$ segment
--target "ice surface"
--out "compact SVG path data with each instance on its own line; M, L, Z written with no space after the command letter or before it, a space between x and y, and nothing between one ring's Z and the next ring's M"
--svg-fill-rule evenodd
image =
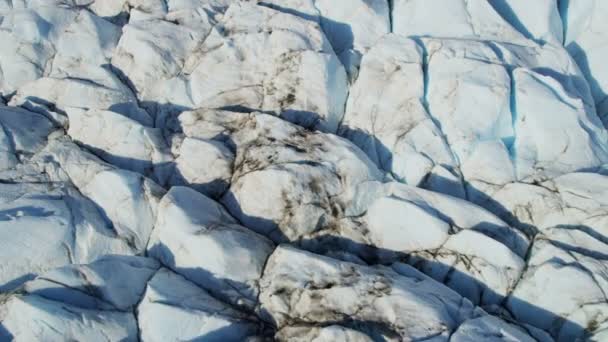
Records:
M426 339L436 341L563 341L608 339L608 92L606 15L608 8L602 0L351 0L0 0L0 340L169 341L173 340L234 341L401 341Z

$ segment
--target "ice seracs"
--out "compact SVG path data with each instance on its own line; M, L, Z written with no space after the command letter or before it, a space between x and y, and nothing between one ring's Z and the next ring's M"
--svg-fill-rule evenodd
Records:
M23 6L12 4L15 8L4 13L0 25L3 29L0 34L6 45L0 54L0 62L3 72L0 81L0 88L4 94L10 94L23 85L44 76L85 77L101 65L109 62L115 46L120 36L120 28L85 10L77 10L60 6L51 1L47 4L40 2Z
M376 199L372 199L367 210L358 222L369 244L381 250L378 255L381 259L390 260L402 258L437 280L443 282L478 305L487 305L499 303L509 292L516 283L524 268L523 258L528 245L528 240L523 234L513 229L488 212L453 197L437 195L433 193L399 184L387 184L384 190ZM466 216L461 213L468 212Z
M354 142L382 169L389 172L398 180L414 185L420 185L428 178L444 169L455 171L456 161L440 130L436 125L425 107L425 76L423 68L424 50L413 40L397 35L386 35L364 55L358 77L351 88L345 115L338 133ZM454 194L463 191L460 185L460 191L456 190Z
M0 234L2 238L2 247L0 253L0 289L5 292L13 289L40 273L52 268L76 262L84 263L92 261L106 254L131 254L136 253L129 245L117 237L96 209L94 204L80 194L73 186L48 183L50 184L15 183L17 184L1 184L2 194L0 198Z
M326 0L298 0L278 1L274 0L266 1L259 0L258 4L266 6L282 12L291 14L318 23L330 42L334 51L344 66L351 79L356 79L362 55L383 36L391 31L390 14L390 3L383 0L357 0L346 3L338 3Z
M258 285L267 257L272 251L274 246L270 241L239 225L220 204L191 189L183 187L173 187L161 200L155 229L148 245L148 254L158 259L165 265L200 286L231 303L251 309L255 306L259 292Z
M600 19L605 16L608 11L608 7L606 3L596 0L573 1L568 0L560 2L560 8L564 22L565 30L564 45L576 61L587 79L597 107L598 113L604 124L608 125L608 103L607 99L608 87L608 80L605 63L601 62L606 53L606 22Z
M563 41L563 36L564 32L562 18L560 11L559 6L563 1L547 0L543 0L531 2L523 0L489 0L488 2L503 19L519 32L527 38L538 42L541 44L547 43L557 45L561 45Z
M180 74L186 59L202 42L215 23L209 20L213 19L205 16L207 27L197 27L198 31L186 25L182 25L159 18L153 18L128 23L123 29L123 33L117 46L116 51L112 58L112 65L123 73L144 99L147 95L147 88L153 87L154 83L164 81Z
M252 339L263 333L263 325L253 317L234 309L225 303L219 301L202 289L182 277L166 269L160 269L148 283L145 293L138 308L138 322L141 333L141 339L147 341L158 341L196 339L221 339L229 341Z
M335 212L341 212L340 201L348 201L354 194L356 185L363 182L382 179L383 175L362 153L347 141L333 135L310 131L270 115L259 113L248 114L235 112L214 110L199 110L181 113L174 128L182 130L186 137L197 139L210 139L232 151L235 157L230 187L221 199L231 213L245 225L278 241L301 238L330 224ZM260 192L260 184L264 184L264 197Z
M236 3L228 8L217 24L214 18L205 18L209 23L204 30L162 21L157 24L138 21L126 27L113 61L134 84L143 101L164 104L174 107L190 108L205 107L211 108L228 107L270 111L304 125L329 131L335 131L342 117L347 93L347 79L344 68L338 59L318 23L249 3ZM154 28L150 30L145 29L146 25Z
M113 108L139 121L150 122L150 116L138 107L136 99L128 87L118 80L110 70L110 61L121 34L121 28L81 8L61 6L56 4L33 3L7 12L4 16L1 25L3 29L0 34L9 45L0 52L0 92L4 95L13 95L11 105L20 105L43 112L62 124L67 121L64 112L67 107L106 109Z
M133 341L138 339L138 331L136 315L134 311L145 288L146 281L158 270L158 263L153 260L137 257L105 256L90 264L62 267L44 274L25 285L21 293L13 295L1 304L0 313L1 326L0 335L3 339L20 341L33 340L59 340L64 339L97 340L118 340Z
M354 0L346 2L319 0L48 0L0 0L0 335L0 340L204 340L359 341L426 339L464 341L490 340L537 341L605 340L608 333L607 279L608 143L602 16L607 8L598 0L557 1L553 0Z
M164 181L161 167L156 167L168 162L172 159L167 150L165 142L160 130L145 126L136 121L116 112L96 110L86 110L75 108L68 108L67 113L70 124L67 132L74 141L82 144L105 160L121 168L129 170Z
M30 295L22 297L14 297L8 300L3 309L7 312L2 319L2 329L0 337L7 340L25 341L30 340L60 340L64 339L85 340L113 340L136 341L138 334L137 323L132 313L117 311L102 311L85 309L53 301L34 295Z
M392 12L393 24L393 32L406 36L449 38L454 37L470 39L483 39L499 41L510 41L527 44L526 38L506 21L495 10L490 1L476 0L458 0L447 3L440 0L394 0ZM446 22L451 23L446 26Z
M105 255L88 264L71 265L62 267L45 273L25 284L24 291L30 294L88 309L116 310L125 311L130 310L137 305L144 291L145 284L159 268L159 263L154 260L141 257L112 255Z
M152 120L149 114L137 106L137 99L126 85L122 84L116 76L105 68L101 68L87 80L75 78L62 78L58 79L46 77L29 83L20 88L11 99L8 105L21 106L35 112L42 113L59 125L67 125L66 111L70 108L87 109L111 110L122 114L141 123L150 125Z
M3 171L13 169L19 164L39 151L45 146L47 136L56 129L52 123L43 116L39 114L12 107L8 107L0 105L0 170Z
M175 185L186 185L202 193L214 198L220 197L227 189L230 183L232 176L232 171L235 158L231 150L217 141L184 137L180 144L171 145L180 148L176 151L177 157L174 164L175 169L169 179L169 183Z
M386 268L370 268L308 253L286 246L279 246L271 256L261 284L262 292L260 299L263 311L280 329L294 322L302 322L310 324L340 324L353 327L375 340L383 339L393 341L426 338L447 339L461 325L471 319L486 315L483 311L474 308L470 302L452 291L437 285L434 281L408 266L402 264L397 271ZM525 338L527 334L519 328L508 324L502 326L511 334ZM361 338L356 334L343 331L339 336Z
M47 148L45 158L56 161L60 166L60 170L50 170L46 172L58 172L54 176L61 180L69 180L77 187L80 192L94 201L105 218L110 220L116 233L138 251L144 250L154 225L158 203L165 191L156 183L140 174L115 167L102 161L93 155L81 149L72 142L64 139L56 139Z

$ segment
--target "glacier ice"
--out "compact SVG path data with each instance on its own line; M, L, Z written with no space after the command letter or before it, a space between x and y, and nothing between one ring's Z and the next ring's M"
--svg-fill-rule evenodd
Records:
M282 341L543 341L608 340L608 83L605 16L608 7L602 0L351 0L0 0L0 341L165 341L169 340Z

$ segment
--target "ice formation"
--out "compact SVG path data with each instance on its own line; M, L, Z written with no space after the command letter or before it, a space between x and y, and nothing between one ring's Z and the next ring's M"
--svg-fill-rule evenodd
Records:
M608 341L608 130L608 2L599 0L0 0L0 341L6 341L479 341Z

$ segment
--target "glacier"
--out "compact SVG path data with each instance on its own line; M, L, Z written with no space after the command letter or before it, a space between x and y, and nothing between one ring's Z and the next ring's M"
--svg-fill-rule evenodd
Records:
M573 341L607 341L608 337L608 73L604 58L608 57L608 1L591 0L0 0L0 341Z

